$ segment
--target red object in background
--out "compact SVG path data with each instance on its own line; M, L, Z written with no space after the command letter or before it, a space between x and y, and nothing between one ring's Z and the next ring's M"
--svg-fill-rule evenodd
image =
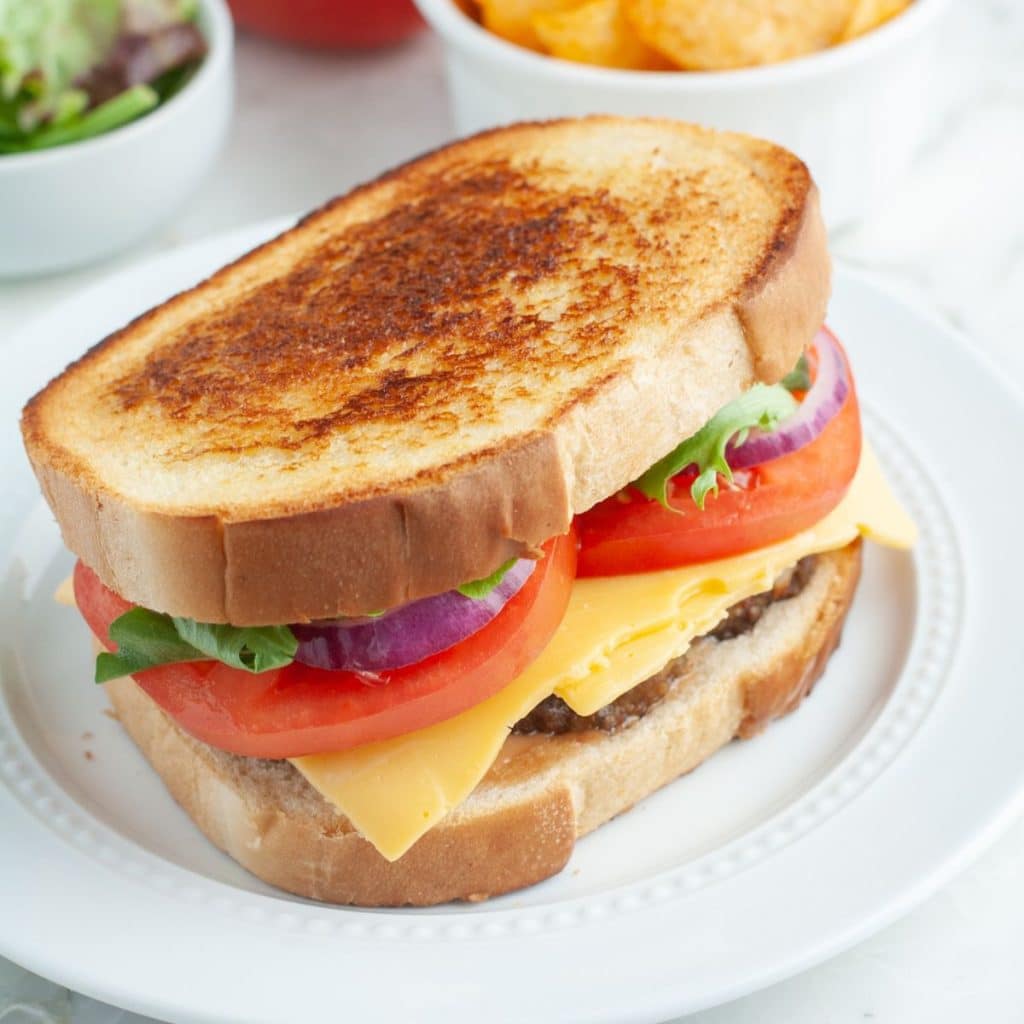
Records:
M368 48L396 43L413 34L425 25L411 0L228 0L237 26L280 41L320 48L345 47Z

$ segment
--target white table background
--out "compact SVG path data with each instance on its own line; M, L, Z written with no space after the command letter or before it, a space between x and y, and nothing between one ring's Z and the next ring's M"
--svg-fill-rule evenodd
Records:
M923 149L913 174L866 223L833 239L833 250L841 259L882 272L911 298L923 299L970 336L1009 377L1024 389L1024 39L1023 0L961 0L945 27L946 76L934 99L948 111L939 129ZM426 34L406 46L373 55L318 55L282 48L245 37L238 42L238 107L229 143L216 169L172 225L130 254L87 270L24 282L0 284L0 346L21 324L75 290L141 257L220 231L308 208L451 136L438 44ZM1024 1021L1024 822L1020 822L971 868L909 916L850 951L785 983L688 1019L688 1024L837 1024L982 1021L997 1024ZM52 1021L86 1024L144 1024L143 1019L60 990L0 960L0 1020L5 1024Z

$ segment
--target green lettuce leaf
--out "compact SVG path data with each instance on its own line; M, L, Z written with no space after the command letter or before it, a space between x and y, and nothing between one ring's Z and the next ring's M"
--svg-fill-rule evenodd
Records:
M802 354L793 370L782 379L780 385L791 392L798 391L806 391L810 389L812 381L811 381L809 364L806 354Z
M195 22L198 0L0 0L0 154L27 152L85 140L115 129L145 114L180 88L193 72L206 48ZM125 45L147 47L154 80L142 83L129 76ZM181 26L188 26L191 49L180 49ZM178 46L168 48L165 36L178 30Z
M285 666L292 661L299 643L288 626L238 627L222 624L207 624L184 618L174 618L173 623L182 639L207 657L249 672L258 673Z
M99 683L161 665L202 660L217 660L232 667L255 673L283 667L292 662L298 645L295 636L287 626L256 627L237 627L229 625L200 623L190 619L178 618L136 607L123 614L110 625L109 636L118 646L117 652L103 652L97 656L95 681Z
M754 428L769 431L796 410L798 404L784 385L758 384L722 409L695 434L685 440L675 449L645 472L634 484L645 495L660 502L666 508L673 510L668 501L667 488L669 479L690 465L696 465L699 475L691 487L691 497L702 510L708 493L717 494L719 473L730 481L733 473L726 459L726 449L730 442L743 443L750 429Z
M77 112L64 119L57 119L18 140L5 140L0 137L0 152L8 153L33 151L83 140L104 133L136 119L156 107L160 100L156 91L148 85L139 85L126 90L104 103L84 113Z
M505 576L518 559L512 558L499 567L496 571L486 578L463 584L457 588L458 592L467 597L478 600L485 598L501 583Z
M5 100L17 102L19 127L26 132L49 120L69 102L68 94L73 92L75 79L99 62L113 44L119 30L121 0L0 0L0 94Z

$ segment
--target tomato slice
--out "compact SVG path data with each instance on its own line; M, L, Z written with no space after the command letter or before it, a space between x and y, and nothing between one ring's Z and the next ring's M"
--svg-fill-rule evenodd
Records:
M860 414L851 374L851 387L841 409L814 441L791 454L735 474L733 485L721 480L718 496L709 496L701 511L688 496L694 471L681 473L669 483L669 501L677 511L671 511L633 489L607 499L575 519L581 542L578 569L579 576L601 576L648 572L725 557L755 549L789 537L823 519L843 498L859 464L862 440Z
M577 540L573 532L545 544L544 555L522 588L489 624L460 643L417 664L371 677L351 672L322 670L295 663L284 668L254 675L213 661L174 664L150 669L133 676L145 692L187 732L216 748L246 756L281 758L338 751L408 733L452 717L492 696L516 678L544 649L564 616L576 568ZM113 620L131 607L79 561L74 576L76 600L95 636L109 647L108 629Z

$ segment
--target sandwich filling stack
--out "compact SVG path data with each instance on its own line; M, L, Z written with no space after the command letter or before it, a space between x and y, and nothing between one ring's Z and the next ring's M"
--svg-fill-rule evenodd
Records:
M815 186L798 158L770 143L668 121L598 118L501 128L433 152L325 206L285 233L101 342L28 403L22 421L27 452L76 563L72 594L97 643L96 673L126 729L206 836L263 879L309 898L363 905L420 905L506 893L559 872L578 838L694 767L732 738L749 736L802 702L834 650L859 577L862 539L908 548L915 534L862 434L855 382L846 351L824 324L830 268Z

